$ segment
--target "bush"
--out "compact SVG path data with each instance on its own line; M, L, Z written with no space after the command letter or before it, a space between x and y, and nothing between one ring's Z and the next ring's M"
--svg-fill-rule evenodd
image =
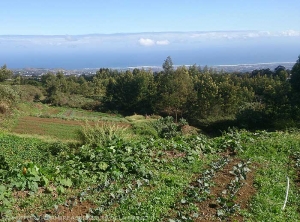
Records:
M0 102L0 113L3 114L7 113L9 110L9 106L5 103L4 102Z
M174 120L175 119L171 116L166 116L168 117L158 119L158 120L153 123L153 126L154 128L157 132L159 137L163 138L167 138L167 139L181 135L182 135L182 127L188 124L186 120L182 118L180 119L179 123L175 123Z
M138 123L133 123L132 129L134 133L139 135L148 136L154 138L158 138L158 134L157 130L153 127L153 125L146 122L140 122L142 123L136 122Z
M65 106L73 108L81 108L91 110L99 109L100 103L92 99L90 99L78 94L70 94L59 92L57 92L44 100L44 102L49 103L50 103L55 106Z
M0 85L0 112L1 114L5 114L7 113L16 105L20 98L18 94L18 91L13 89L11 86L7 85Z
M67 144L60 142L55 142L51 144L45 149L51 153L51 155L55 156L59 154L60 152L69 151L69 148Z
M13 86L14 90L18 91L20 96L21 101L26 101L30 102L34 101L36 102L41 101L44 97L43 93L42 92L38 87L30 85L23 85L19 86Z
M9 105L15 104L15 103L19 101L20 98L18 94L18 90L12 88L12 86L6 85L0 85L0 100L1 102L5 102Z
M107 146L111 144L115 141L120 139L124 139L125 136L125 132L124 132L126 128L122 128L112 123L105 123L105 122L100 125L98 123L92 126L87 123L78 131L78 137L81 143L84 144L92 146L92 147Z
M239 126L239 127L249 129L263 129L267 128L271 126L271 122L269 117L264 107L259 104L250 104L250 105L241 110L236 116L236 120Z

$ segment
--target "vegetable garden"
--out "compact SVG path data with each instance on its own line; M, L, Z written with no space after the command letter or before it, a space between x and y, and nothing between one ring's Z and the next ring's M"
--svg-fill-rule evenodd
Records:
M96 129L91 126L81 135L101 135L76 142L48 142L38 139L13 135L6 133L0 133L0 221L171 221L299 221L299 203L300 135L299 131L273 132L258 131L252 132L230 129L221 136L212 138L200 134L182 135L174 125L158 120L156 126L157 136L128 136L128 132L120 127L108 126ZM284 211L282 207L286 196L287 175L290 179L288 200Z

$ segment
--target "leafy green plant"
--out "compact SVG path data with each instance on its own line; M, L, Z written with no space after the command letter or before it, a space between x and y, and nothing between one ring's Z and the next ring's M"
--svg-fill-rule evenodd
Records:
M0 219L2 219L9 215L11 213L12 199L11 190L7 188L3 185L0 185Z
M0 170L9 170L9 165L6 160L4 156L2 155L0 155Z
M30 190L35 192L37 191L39 186L45 186L48 184L49 180L44 176L39 167L32 162L28 162L28 163L24 165L21 169L19 168L13 169L11 173L10 171L11 182L11 186L19 190ZM21 166L20 164L19 167Z
M199 216L198 212L198 208L192 208L194 203L199 203L206 200L210 195L210 189L212 185L212 180L215 176L217 172L230 162L230 159L226 156L221 158L210 163L208 167L196 181L194 181L184 190L183 195L180 200L175 206L175 208L177 211L177 218L174 220L169 218L169 221L182 221L180 220L192 221Z
M183 134L181 130L184 125L188 125L187 121L184 119L183 118L177 123L174 122L174 118L171 116L166 116L168 117L161 118L157 120L152 123L158 134L161 138L165 138L169 139Z
M242 132L234 128L229 128L227 132L223 133L223 136L221 137L217 137L215 140L215 144L219 150L227 150L231 152L232 154L236 154L240 152L243 152L242 139Z
M217 198L218 204L219 202L220 207L217 211L217 215L216 216L222 219L224 219L228 217L234 213L239 209L239 205L234 202L234 200L235 196L238 191L243 185L243 181L246 180L246 174L251 170L247 167L250 163L250 161L245 162L241 161L240 163L236 164L230 172L230 174L234 175L235 177L234 179L230 181L225 190L222 191L222 195Z

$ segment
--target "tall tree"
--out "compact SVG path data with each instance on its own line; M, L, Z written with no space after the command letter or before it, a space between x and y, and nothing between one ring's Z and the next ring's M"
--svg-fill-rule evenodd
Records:
M13 74L13 72L11 70L7 69L7 67L5 63L0 69L0 82L2 82L6 80L7 79L11 78Z
M174 70L173 64L172 60L170 56L168 56L164 62L162 66L163 67L164 73L168 75L168 74L172 74L172 73Z
M208 72L204 73L202 73L194 77L194 89L196 93L196 97L193 99L195 100L192 104L191 108L192 114L191 118L197 119L200 118L206 118L208 115L213 113L212 110L215 105L216 105L218 93L218 87L216 83Z
M160 110L169 114L170 115L174 115L175 117L176 123L178 118L178 114L182 114L187 111L187 103L188 99L192 92L193 88L192 79L189 74L188 70L184 66L182 67L178 67L174 73L169 76L171 77L167 79L166 87L162 93L161 95L160 106Z
M300 92L300 56L299 54L298 59L294 65L291 71L291 77L290 82L292 87L294 91L299 92Z

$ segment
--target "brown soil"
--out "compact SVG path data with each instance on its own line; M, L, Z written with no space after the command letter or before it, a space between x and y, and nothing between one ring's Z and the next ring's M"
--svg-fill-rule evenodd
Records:
M258 166L258 164L252 163L251 171L247 173L247 178L244 185L243 186L238 192L237 194L237 198L236 203L238 203L239 204L241 209L248 209L249 207L249 202L256 192L256 190L254 186L253 187L254 181L255 172ZM233 217L232 218L233 221L244 221L242 216L238 214Z
M55 115L59 113L61 111L58 109L53 108L47 112L51 115Z
M22 118L21 117L20 121L25 122L31 122L39 124L40 123L55 123L69 125L82 125L83 123L82 121L70 120L65 120L57 118L43 118L31 116L27 116Z
M217 174L213 182L215 186L211 188L211 193L210 198L205 201L198 204L199 213L200 217L194 221L199 221L203 222L208 221L221 221L217 218L215 216L219 207L218 203L215 198L222 195L222 192L234 177L234 176L229 173L233 166L241 160L236 158L233 160L221 170ZM248 203L250 199L255 193L255 188L253 187L254 173L254 167L251 167L251 171L247 173L247 177L243 185L236 195L236 198L234 202L240 205L241 209L245 209L248 207ZM230 218L226 221L243 221L243 217L239 215L232 215L232 218Z
M27 215L31 215L34 213L40 217L40 221L46 221L43 219L46 215L50 215L51 219L46 220L51 222L66 221L78 221L78 218L83 219L85 219L87 214L89 213L90 209L93 209L97 207L96 205L88 201L82 201L82 202L77 198L69 198L66 202L65 204L59 205L57 209L53 207L50 211L50 209L37 213L35 209L32 209L32 212L27 212ZM21 199L27 196L29 192L27 191L19 191L14 193L14 197L16 198L20 198ZM30 216L19 216L18 220L19 219L23 222L30 222L35 220ZM56 199L57 198L57 194L56 192L52 192L52 196ZM39 189L37 193L37 194L42 193L45 191L43 189ZM15 206L15 210L20 210L20 208Z
M184 157L186 156L186 153L175 150L168 150L170 151L166 151L164 152L167 158L170 159Z
M25 117L20 119L17 125L14 129L14 132L19 133L36 134L43 134L45 133L42 127L40 126L39 126L38 122L35 122L34 119L29 118ZM36 116L35 118L37 118Z
M53 219L47 221L53 222L64 221L78 221L78 218L85 218L86 214L89 213L90 208L96 208L96 205L90 202L86 201L80 203L76 201L74 202L69 204L69 206L62 206L64 205L59 206L56 212L52 211L44 212L50 214Z
M78 127L83 125L86 123L83 121L71 120L67 120L56 118L44 118L29 116L25 116L27 117L20 118L18 123L13 130L15 133L26 134L31 134L46 135L47 133L43 127L43 125L52 124L62 125L73 126L78 126ZM122 127L126 127L130 126L130 124L124 123L116 123L117 125ZM88 124L93 125L98 124L96 123L101 124L101 122L88 121Z

